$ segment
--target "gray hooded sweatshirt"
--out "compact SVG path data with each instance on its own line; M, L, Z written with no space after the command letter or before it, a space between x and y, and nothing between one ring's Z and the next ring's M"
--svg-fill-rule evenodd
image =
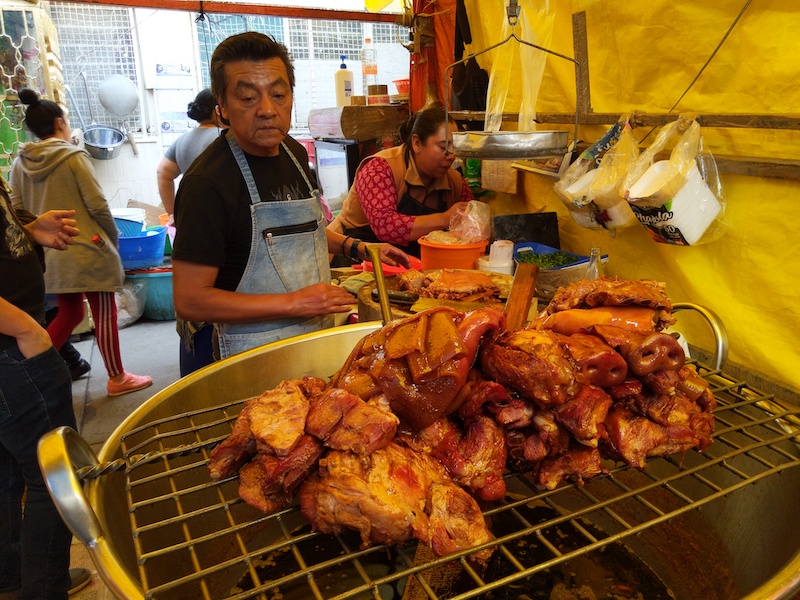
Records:
M10 178L14 207L24 208L35 214L57 209L74 209L80 235L74 238L75 243L65 251L45 248L45 283L47 293L112 292L121 291L124 278L123 267L117 250L118 232L87 152L60 138L49 138L45 140L26 143L13 163Z

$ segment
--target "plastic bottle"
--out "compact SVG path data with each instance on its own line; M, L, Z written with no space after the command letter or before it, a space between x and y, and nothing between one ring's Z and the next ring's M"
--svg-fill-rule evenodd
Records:
M378 65L377 64L377 51L372 42L371 38L365 38L364 46L360 52L360 57L362 68L362 85L363 95L367 95L369 85L377 85L378 81L377 76Z
M584 277L587 280L593 280L604 276L604 269L601 258L599 247L592 247L591 249L589 262Z
M350 99L353 95L354 87L354 82L353 73L347 69L345 62L346 55L340 55L341 61L340 68L336 71L335 76L336 102L337 107L350 106Z

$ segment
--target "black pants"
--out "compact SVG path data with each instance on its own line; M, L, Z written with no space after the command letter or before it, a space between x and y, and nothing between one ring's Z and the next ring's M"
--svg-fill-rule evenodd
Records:
M59 351L60 354L68 366L72 366L79 362L82 358L78 350L73 346L69 340L67 340ZM49 325L51 321L55 318L58 312L58 307L53 307L45 310L46 325Z

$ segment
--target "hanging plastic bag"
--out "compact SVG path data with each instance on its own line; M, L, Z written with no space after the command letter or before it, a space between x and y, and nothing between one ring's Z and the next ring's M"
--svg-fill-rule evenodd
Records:
M574 163L568 167L563 176L554 186L554 190L567 208L575 222L582 227L594 229L604 228L610 229L607 224L608 215L604 210L593 204L593 198L590 194L590 187L599 172L596 168L603 157L614 145L619 139L628 123L628 117L624 116L598 140L591 147L584 151ZM617 217L618 221L627 223L627 219ZM600 182L605 180L606 176L601 176Z
M629 173L626 195L633 211L655 241L670 244L691 246L716 240L723 234L726 228L724 221L724 200L715 160L710 153L704 152L700 126L693 118L685 128L684 118L664 127L654 143L661 146L651 150L652 146L643 152L636 170L642 173L633 183ZM674 137L679 131L683 131L668 160L652 161L670 137Z

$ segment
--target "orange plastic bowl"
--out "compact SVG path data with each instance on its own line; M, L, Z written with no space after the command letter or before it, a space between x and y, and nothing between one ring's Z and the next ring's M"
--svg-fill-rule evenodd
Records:
M393 80L393 84L395 85L398 94L408 94L410 89L410 79L403 79Z
M418 240L421 248L421 262L423 270L447 268L462 269L475 269L476 260L484 254L488 240L470 244L441 244L429 242L423 237Z

